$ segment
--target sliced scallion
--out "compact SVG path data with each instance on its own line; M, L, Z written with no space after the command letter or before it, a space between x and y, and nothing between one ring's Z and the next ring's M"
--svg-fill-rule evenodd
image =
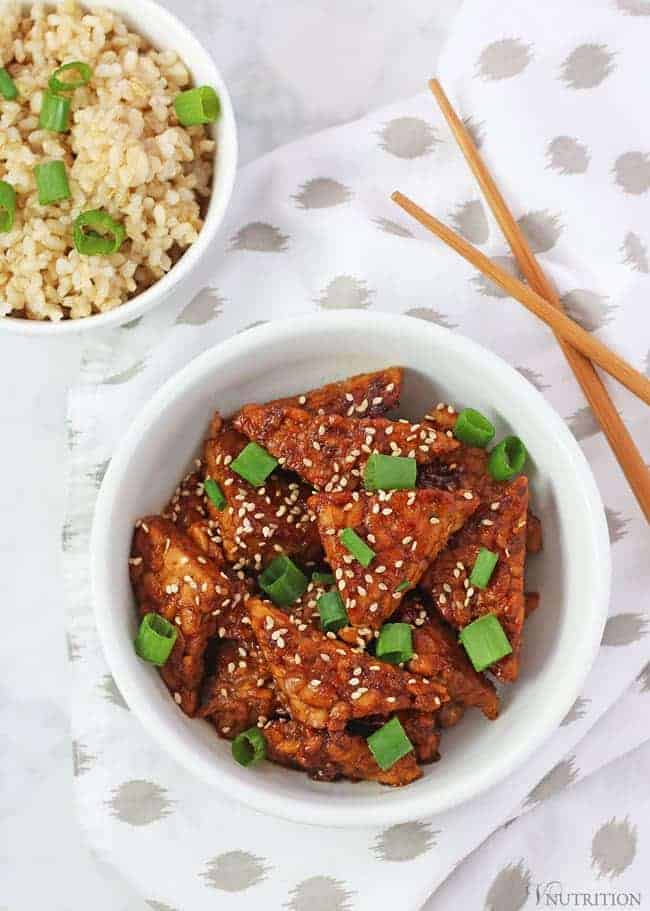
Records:
M15 99L18 95L18 90L12 78L6 69L0 66L0 93L6 100L11 101Z
M273 560L257 578L260 586L279 607L287 607L294 603L306 590L308 586L308 579L290 558L283 554Z
M92 76L92 71L89 65L81 61L73 61L63 65L55 70L50 77L48 84L50 91L54 93L69 92L88 84ZM70 79L62 79L63 74L70 71L78 73L78 77Z
M376 656L386 662L392 664L398 664L410 660L414 655L411 625L407 623L397 622L384 624L381 630L376 646Z
M8 233L12 228L15 220L16 202L16 195L14 187L5 181L0 180L0 233Z
M176 626L160 615L152 612L145 615L142 619L138 633L134 643L136 654L142 659L157 666L163 666L169 658L177 638L178 632Z
M174 100L174 106L179 122L185 126L193 126L212 123L218 118L220 111L220 102L216 92L209 86L200 86L180 93Z
M256 727L251 727L237 736L232 743L231 750L233 758L241 765L247 767L255 764L265 758L267 753L266 744L266 740L261 730Z
M368 745L377 763L382 770L388 770L400 759L413 750L413 746L398 718L394 717L379 729L367 738Z
M325 632L335 632L342 627L348 624L348 617L341 597L338 591L333 590L320 596L317 602L322 627Z
M249 442L230 465L231 469L255 487L260 487L278 465L278 461L269 454L265 449L255 442Z
M78 252L84 255L111 255L119 250L126 236L126 231L123 225L115 220L104 210L92 210L81 213L75 220L73 226L73 237L75 246Z
M491 551L481 546L470 575L469 580L471 586L482 589L486 588L489 582L495 567L498 561L498 554Z
M318 572L316 571L312 573L312 581L316 584L325 585L329 585L334 584L335 580L334 574L330 573Z
M414 458L384 455L379 453L373 453L369 458L364 471L364 487L370 491L383 490L414 489L416 486L417 464Z
M488 471L495 480L502 481L510 479L519 473L523 469L527 456L527 451L522 441L517 436L509 436L504 439L491 451L488 462Z
M459 638L467 653L475 670L480 672L512 652L512 648L497 617L492 614L485 614L462 629Z
M491 422L483 415L479 412L470 408L460 411L455 423L453 432L455 437L462 442L475 447L485 447L493 438L495 434L495 429Z
M203 485L205 493L216 508L221 511L226 507L227 501L219 484L213 478L207 478Z
M69 123L71 102L69 98L54 93L46 90L43 94L39 119L39 128L47 131L61 133L69 131Z
M345 547L357 560L363 567L368 567L374 558L376 554L359 535L351 528L346 528L340 532L339 537L340 541Z
M64 162L59 160L45 162L35 166L35 175L38 192L39 205L48 205L63 199L69 199L71 195Z

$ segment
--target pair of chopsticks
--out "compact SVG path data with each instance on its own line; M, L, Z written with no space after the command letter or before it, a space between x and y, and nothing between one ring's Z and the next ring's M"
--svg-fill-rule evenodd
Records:
M509 244L521 272L528 284L509 274L463 238L400 192L393 193L391 198L403 209L544 322L552 329L611 447L646 518L650 523L650 473L595 368L595 363L625 386L647 404L650 404L650 380L567 316L557 293L537 261L526 239L479 154L466 128L454 110L438 80L431 79L429 86L460 148Z

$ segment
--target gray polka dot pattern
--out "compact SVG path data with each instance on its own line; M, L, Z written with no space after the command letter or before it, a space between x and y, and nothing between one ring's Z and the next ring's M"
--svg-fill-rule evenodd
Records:
M315 178L302 185L299 191L293 198L299 207L306 209L320 209L339 205L349 201L352 196L351 190L335 180L327 178Z
M168 799L166 790L153 782L141 779L135 779L124 783L113 790L111 798L107 803L112 815L121 821L133 826L145 826L161 820L172 811L172 802Z
M270 867L263 859L245 851L235 850L220 855L207 862L205 870L199 874L211 888L231 893L243 891L264 881L267 877Z
M574 703L562 721L561 726L568 726L581 719L586 716L591 699L579 697Z
M173 908L167 904L154 900L149 899L144 902L154 911L177 911L177 909Z
M485 140L485 123L482 121L477 121L471 116L463 118L463 123L469 134L476 148L480 150Z
M641 671L637 679L640 685L641 692L646 693L650 693L650 663L649 661Z
M73 771L74 776L78 777L91 769L96 759L94 755L88 752L86 745L76 740L72 740Z
M609 51L605 44L583 44L575 49L564 61L561 68L561 78L568 87L579 90L592 88L600 84L614 69L614 54Z
M531 248L534 253L542 253L551 249L558 240L563 229L559 219L559 215L550 213L547 209L527 213L517 220Z
M650 187L650 155L639 151L631 151L621 155L617 158L613 168L616 182L624 192L633 195L639 195L647 192Z
M483 203L478 199L473 199L459 205L451 216L452 223L456 230L471 243L480 245L486 243L489 237L489 226Z
M380 147L385 151L397 157L405 159L413 159L428 154L439 141L433 128L424 120L414 117L400 117L386 123L380 132Z
M414 236L410 230L397 222L381 217L373 219L373 223L376 224L379 229L385 233L399 237L406 238L413 238Z
M531 874L522 859L516 863L511 863L502 868L498 873L490 886L485 899L485 911L520 911L525 905L529 895L531 884Z
M70 633L66 633L66 646L68 661L73 662L79 660L81 656L81 650L80 645L76 637Z
M632 16L650 16L650 4L649 0L615 0L617 7L623 12Z
M290 893L288 902L282 906L290 911L352 911L352 903L353 893L340 881L328 876L316 876L307 879L298 884Z
M394 862L408 861L423 855L436 845L436 837L439 833L432 830L430 824L416 821L392 826L378 835L372 848L373 852L380 860Z
M195 296L186 306L177 317L176 324L182 324L194 326L204 325L221 314L223 310L224 300L215 288L208 287L201 290Z
M606 297L586 289L573 289L562 296L561 300L569 316L577 322L585 329L589 331L594 331L602 328L611 322L616 308L608 303Z
M599 877L615 878L621 875L633 861L636 855L637 845L637 830L627 817L620 821L613 817L596 831L593 837L591 849L592 857L592 867L596 870Z
M238 334L261 325L265 325L270 321L266 320L259 320L251 323L238 330Z
M430 322L436 323L444 328L452 330L458 328L458 325L450 320L446 315L432 308L413 308L405 311L406 315Z
M251 222L240 229L231 240L231 250L277 253L287 249L289 237L281 232L278 227L262 222Z
M563 135L556 137L549 142L546 154L549 162L548 167L563 175L583 174L588 168L590 157L587 147L576 139L572 137Z
M138 327L144 317L138 317L128 322L123 324L120 328L126 330L130 330Z
M100 486L110 463L110 459L98 463L90 468L86 476L93 486L98 489Z
M116 706L128 710L128 706L117 686L114 679L111 674L107 674L103 677L100 688L104 699Z
M611 543L614 544L623 538L627 533L627 529L630 523L630 519L622 516L620 512L605 506L605 512L608 528Z
M647 247L636 233L632 232L628 232L624 239L621 251L623 255L623 262L636 271L647 274L650 270Z
M648 634L648 619L638 613L622 613L610 617L606 623L602 639L602 646L619 647L633 644Z
M472 283L480 294L485 296L497 298L505 298L509 296L503 289L482 273L478 273L470 279ZM522 275L513 256L491 256L493 262L509 273L521 279Z
M507 38L495 42L487 46L480 55L477 66L479 76L486 80L499 80L514 77L523 71L529 64L532 59L531 46L516 38Z
M574 783L579 778L579 771L575 764L575 757L569 756L561 761L548 772L530 792L524 802L524 806L534 806L554 796L565 788Z
M128 382L141 373L146 362L146 359L142 359L137 361L127 369L112 375L103 381L105 385L120 385Z
M543 375L539 372L527 367L521 366L517 366L516 368L518 372L534 386L538 391L542 392L549 387L549 384L544 381Z
M349 275L341 275L331 281L322 291L316 302L321 308L334 310L347 309L364 309L368 307L374 292L368 289L365 282Z

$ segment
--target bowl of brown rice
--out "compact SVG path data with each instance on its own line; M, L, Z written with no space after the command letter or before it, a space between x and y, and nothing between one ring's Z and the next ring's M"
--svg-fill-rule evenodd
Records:
M216 237L232 192L237 164L236 124L227 88L209 53L183 24L153 0L60 0L55 4L0 0L0 328L24 334L58 334L119 325L133 320L162 301L190 273Z

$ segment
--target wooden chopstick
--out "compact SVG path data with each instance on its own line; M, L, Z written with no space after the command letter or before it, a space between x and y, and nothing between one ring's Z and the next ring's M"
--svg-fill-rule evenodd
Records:
M465 126L454 110L438 80L433 78L428 85L435 98L507 241L522 273L532 288L558 309L563 309L558 294L536 259L522 230L513 216ZM561 348L579 383L583 392L613 451L647 521L650 522L650 473L636 445L618 412L602 380L589 359L572 347L560 336L556 336Z
M623 359L576 323L562 311L556 309L534 290L504 270L454 231L417 205L414 201L397 191L390 196L401 208L447 244L480 271L491 279L572 345L614 377L643 401L650 405L650 380L637 371Z

